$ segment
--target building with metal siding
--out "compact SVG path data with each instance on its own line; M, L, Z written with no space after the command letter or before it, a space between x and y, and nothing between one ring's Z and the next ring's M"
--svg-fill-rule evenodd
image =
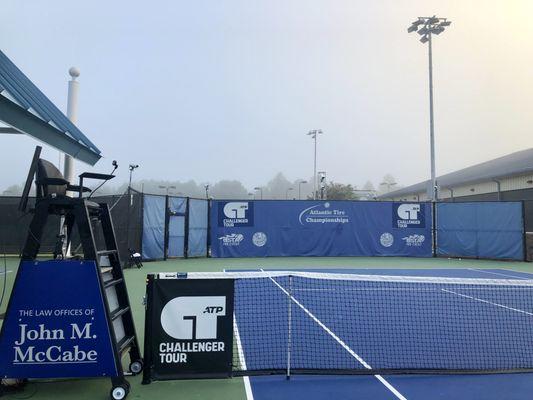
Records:
M486 200L533 200L533 149L527 149L444 175L437 178L438 194L438 199L442 201L467 200L477 201ZM427 180L377 197L382 200L409 201L425 201L429 199L428 193L431 181Z

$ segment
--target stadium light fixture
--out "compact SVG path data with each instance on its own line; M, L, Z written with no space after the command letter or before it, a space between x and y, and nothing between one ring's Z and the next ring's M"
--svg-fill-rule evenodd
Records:
M254 190L259 191L260 191L260 198L262 201L263 197L263 191L262 187L254 187Z
M289 192L294 190L295 189L291 187L287 189L286 192L286 199L288 199Z
M133 171L139 167L139 165L135 164L130 164L129 167L129 172L130 170L129 177L129 182L128 191L130 191L131 187L132 177Z
M451 26L451 21L449 21L445 18L441 18L434 16L430 17L418 17L418 20L408 28L408 33L415 32L423 36L419 39L423 44L428 43L429 76L430 117L430 148L431 170L431 176L432 194L431 198L434 203L437 199L437 187L435 169L435 151L434 128L433 95L433 77L432 54L432 34L439 35L445 30L445 27ZM421 25L421 29L413 29L413 26L417 28Z

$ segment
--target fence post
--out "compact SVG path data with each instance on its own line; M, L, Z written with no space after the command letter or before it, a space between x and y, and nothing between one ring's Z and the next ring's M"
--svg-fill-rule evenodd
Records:
M188 197L187 196L186 201L185 219L184 226L184 258L188 258L189 244L189 233L190 205L190 198Z
M289 380L291 372L291 350L292 328L292 289L292 275L289 275L288 280L289 278L288 293L289 293L288 300L288 328L287 351L287 364L286 379Z
M436 227L437 222L437 218L436 214L437 210L437 202L432 202L432 232L432 257L436 257L437 255L437 225Z
M164 260L167 260L168 256L169 234L169 224L170 220L169 203L169 197L167 194L165 197L165 212L164 233Z
M523 261L527 261L527 253L528 255L527 248L527 234L526 230L525 205L525 201L523 200L521 201L522 213L522 219L523 239Z
M211 209L212 203L210 199L207 199L207 234L206 253L206 257L210 257L211 237Z

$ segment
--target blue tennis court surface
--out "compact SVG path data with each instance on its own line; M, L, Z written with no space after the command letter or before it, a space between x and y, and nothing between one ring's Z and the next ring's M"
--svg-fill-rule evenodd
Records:
M422 295L395 286L396 293L383 294L383 290L359 289L338 297L339 309L349 309L343 299L358 305L358 323L354 325L353 318L332 308L323 306L322 296L334 296L343 287L317 288L306 286L305 290L298 291L298 281L293 282L295 308L287 312L287 295L284 291L290 283L281 279L273 280L272 294L263 302L255 301L253 313L262 313L265 309L278 316L280 327L275 321L267 328L260 326L246 326L246 319L237 306L235 316L241 331L240 348L249 370L278 369L287 363L286 347L287 333L281 328L288 313L292 316L291 360L290 365L294 368L373 369L390 368L398 362L403 366L415 365L429 368L462 369L496 369L503 364L505 368L520 367L520 362L531 366L531 325L533 316L532 301L520 294L502 298L490 290L464 292L424 290ZM303 399L308 400L331 399L495 399L529 399L533 390L533 373L518 374L400 375L331 376L327 375L292 375L289 381L282 375L245 378L248 399ZM369 275L440 277L449 278L514 279L532 279L533 275L508 270L454 269L415 270L383 269L300 269L297 271ZM459 341L449 339L455 329L472 331L481 320L485 325L483 332L461 336ZM447 320L446 308L455 308L452 319ZM497 358L493 355L497 353L513 355L511 362L508 357ZM264 332L279 329L279 334L273 335ZM419 346L426 337L431 338L425 346ZM437 324L428 323L434 313ZM380 329L380 326L393 326L399 329ZM361 315L362 310L368 310L367 315Z

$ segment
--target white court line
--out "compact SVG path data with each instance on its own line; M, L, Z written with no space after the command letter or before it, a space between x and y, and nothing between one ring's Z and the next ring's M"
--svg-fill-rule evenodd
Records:
M233 320L237 347L239 359L239 363L240 363L243 370L247 370L246 362L243 350L235 314L233 316ZM253 393L251 387L250 381L248 376L243 376L243 381L244 383L246 396L247 400L254 400Z
M533 313L532 313L522 310L510 307L497 303L496 303L486 300L463 294L451 290L445 289L441 289L442 291L473 300L492 305L512 311L518 312L521 313L528 315L533 316Z
M10 270L8 270L4 273L7 275L8 273L12 273L14 271ZM0 271L0 275L4 275L4 274L3 270L1 273Z
M247 370L247 367L241 340L236 318L234 312L233 317L233 322L237 347L238 354L239 358L239 362L243 370ZM254 400L253 393L251 387L250 380L248 376L243 376L243 381L245 389L245 392L247 400ZM226 272L225 268L222 272Z
M324 324L296 299L283 287L275 280L271 277L268 278L281 290L297 305L315 322L323 329L349 353L353 357L368 370L372 370L371 366L357 354L343 341ZM374 375L377 379L395 395L398 399L403 400L408 400L400 393L385 379L380 375Z
M498 272L491 271L479 269L472 268L468 268L468 270L490 274L503 276L512 278L517 279L525 279L525 280L530 279L532 278L529 278L521 276L511 275Z

